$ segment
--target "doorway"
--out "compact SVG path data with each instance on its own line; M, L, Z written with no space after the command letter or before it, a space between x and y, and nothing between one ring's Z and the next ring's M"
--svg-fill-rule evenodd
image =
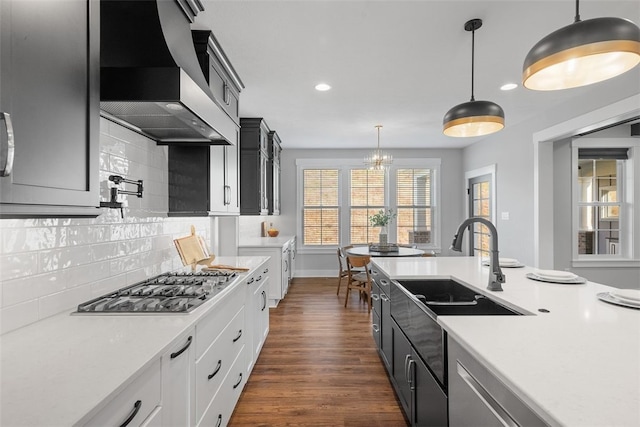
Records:
M469 217L480 217L491 221L493 216L492 211L493 202L492 179L492 174L486 174L470 178L467 183ZM484 225L479 223L474 223L469 228L469 255L474 256L478 255L484 258L489 258L489 248L490 237L488 228Z

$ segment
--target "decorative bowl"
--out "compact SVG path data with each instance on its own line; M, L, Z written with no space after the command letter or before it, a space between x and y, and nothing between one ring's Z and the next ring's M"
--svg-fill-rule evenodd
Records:
M267 230L267 232L270 237L277 237L279 234L279 230L274 229L271 229Z

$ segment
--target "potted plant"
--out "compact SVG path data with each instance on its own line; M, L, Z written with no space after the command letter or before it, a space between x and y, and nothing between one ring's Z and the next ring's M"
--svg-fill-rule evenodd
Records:
M370 222L372 226L376 227L380 227L379 238L379 244L388 244L387 233L387 225L395 218L397 214L391 209L385 210L381 209L375 214L369 217Z

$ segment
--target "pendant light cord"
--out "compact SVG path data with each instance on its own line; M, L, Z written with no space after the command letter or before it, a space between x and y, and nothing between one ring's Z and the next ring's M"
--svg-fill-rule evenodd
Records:
M580 22L581 21L579 13L579 0L576 0L576 12L575 16L574 23Z
M475 48L474 50L475 34L475 29L473 29L472 32L472 54L471 75L471 97L470 101L475 101L474 94L474 64L475 60L474 55Z

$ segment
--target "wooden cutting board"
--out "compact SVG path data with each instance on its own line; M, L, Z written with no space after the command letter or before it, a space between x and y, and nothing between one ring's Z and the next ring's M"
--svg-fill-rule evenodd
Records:
M204 241L204 239L196 234L195 226L191 225L191 235L175 239L173 240L182 262L184 266L191 265L192 269L195 269L196 264L204 264L206 265L210 263L215 259L215 255L210 254Z

